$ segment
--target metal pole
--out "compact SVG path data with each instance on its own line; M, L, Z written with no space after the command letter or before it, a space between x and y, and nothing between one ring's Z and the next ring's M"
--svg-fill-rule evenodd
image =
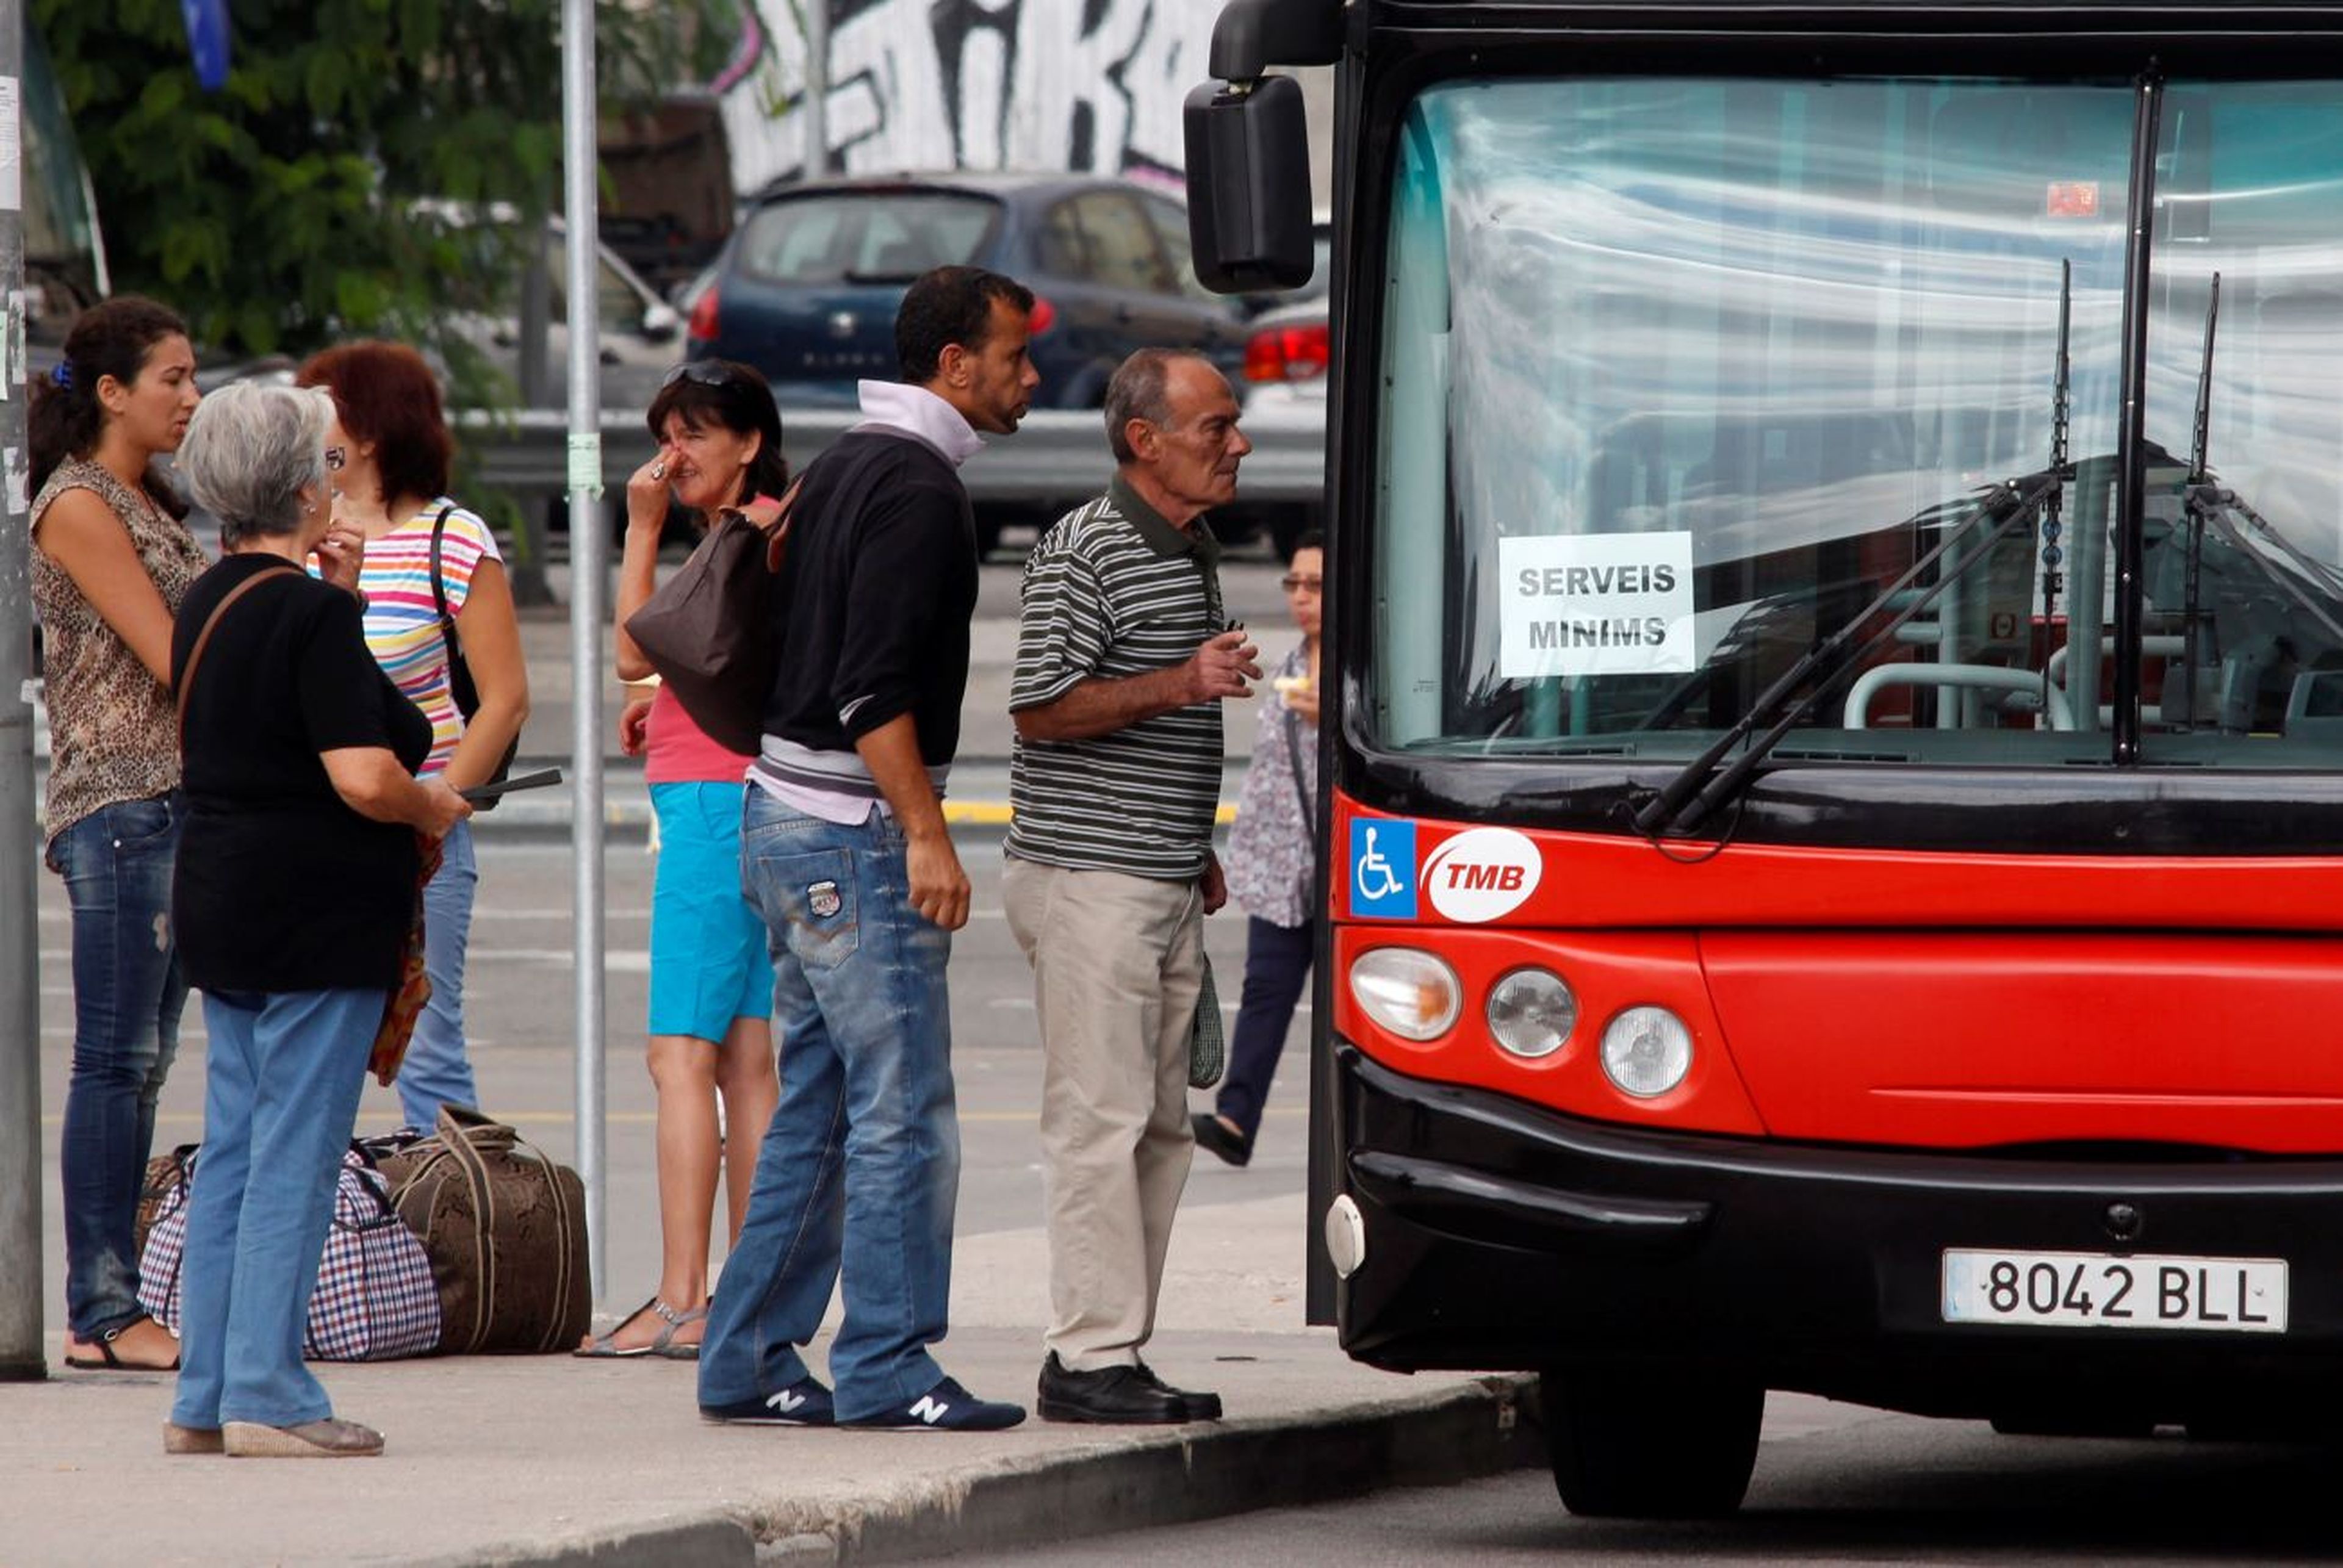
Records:
M31 675L32 621L25 479L27 391L23 360L24 236L20 166L1 176L15 196L0 203L0 299L6 302L0 369L0 450L6 459L0 478L9 526L0 528L0 1382L45 1378L38 972L33 717L26 685ZM22 0L0 0L1 134L11 149L21 148L20 105L25 19Z
M830 44L829 0L801 0L804 6L806 51L803 97L805 148L802 163L804 177L820 178L830 171L826 124L826 103L830 82L828 54Z
M576 1153L586 1192L591 1286L598 1300L605 1292L607 1186L605 1165L603 788L600 695L606 662L600 633L608 544L602 514L598 298L597 94L593 0L563 0L563 126L568 326L568 475L573 686L573 889L576 1040Z

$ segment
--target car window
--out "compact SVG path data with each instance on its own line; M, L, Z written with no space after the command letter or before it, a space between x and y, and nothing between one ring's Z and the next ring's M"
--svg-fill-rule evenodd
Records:
M1120 192L1101 192L1079 196L1073 201L1091 262L1091 275L1106 286L1151 292L1172 292L1174 286L1159 251L1151 225L1132 200Z
M798 285L862 281L906 281L937 266L970 263L989 237L999 210L990 198L953 193L887 191L843 193L782 199L760 207L745 224L737 247L740 270L768 281Z
M1218 304L1221 297L1204 287L1194 273L1186 210L1177 203L1150 195L1140 201L1154 229L1179 290L1197 300Z
M1070 199L1056 203L1044 216L1037 240L1037 259L1040 270L1047 275L1080 279L1090 276L1089 258L1074 202Z

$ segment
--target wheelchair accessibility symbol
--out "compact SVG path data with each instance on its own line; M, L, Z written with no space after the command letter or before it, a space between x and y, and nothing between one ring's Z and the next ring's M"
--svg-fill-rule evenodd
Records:
M1392 919L1413 919L1417 913L1415 828L1413 822L1354 819L1351 825L1351 909L1354 915Z

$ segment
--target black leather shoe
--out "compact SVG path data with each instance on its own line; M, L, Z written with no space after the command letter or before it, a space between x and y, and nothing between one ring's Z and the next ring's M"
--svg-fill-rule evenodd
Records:
M1041 1417L1047 1421L1111 1424L1168 1424L1195 1419L1183 1397L1155 1382L1138 1366L1113 1366L1091 1372L1068 1371L1052 1352L1046 1358L1039 1380L1037 1407Z
M1191 1420L1217 1421L1222 1418L1222 1402L1218 1393L1180 1390L1166 1383L1153 1370L1142 1362L1135 1369L1145 1382L1179 1399L1186 1408Z
M1230 1165L1241 1168L1249 1163L1252 1141L1232 1131L1212 1113L1192 1114L1192 1123L1196 1142Z

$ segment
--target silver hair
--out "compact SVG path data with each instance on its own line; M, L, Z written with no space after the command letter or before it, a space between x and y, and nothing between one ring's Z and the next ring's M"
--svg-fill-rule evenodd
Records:
M1177 360L1191 359L1210 365L1208 357L1190 350L1146 347L1133 352L1115 369L1104 395L1104 419L1110 447L1118 464L1129 464L1135 458L1125 430L1130 420L1135 417L1161 427L1172 417L1169 381L1170 366Z
M322 389L236 382L205 397L197 406L176 459L175 469L196 503L218 520L223 546L236 547L261 537L280 538L298 532L304 514L299 493L306 486L322 490L326 482L325 442L337 411L330 395Z

